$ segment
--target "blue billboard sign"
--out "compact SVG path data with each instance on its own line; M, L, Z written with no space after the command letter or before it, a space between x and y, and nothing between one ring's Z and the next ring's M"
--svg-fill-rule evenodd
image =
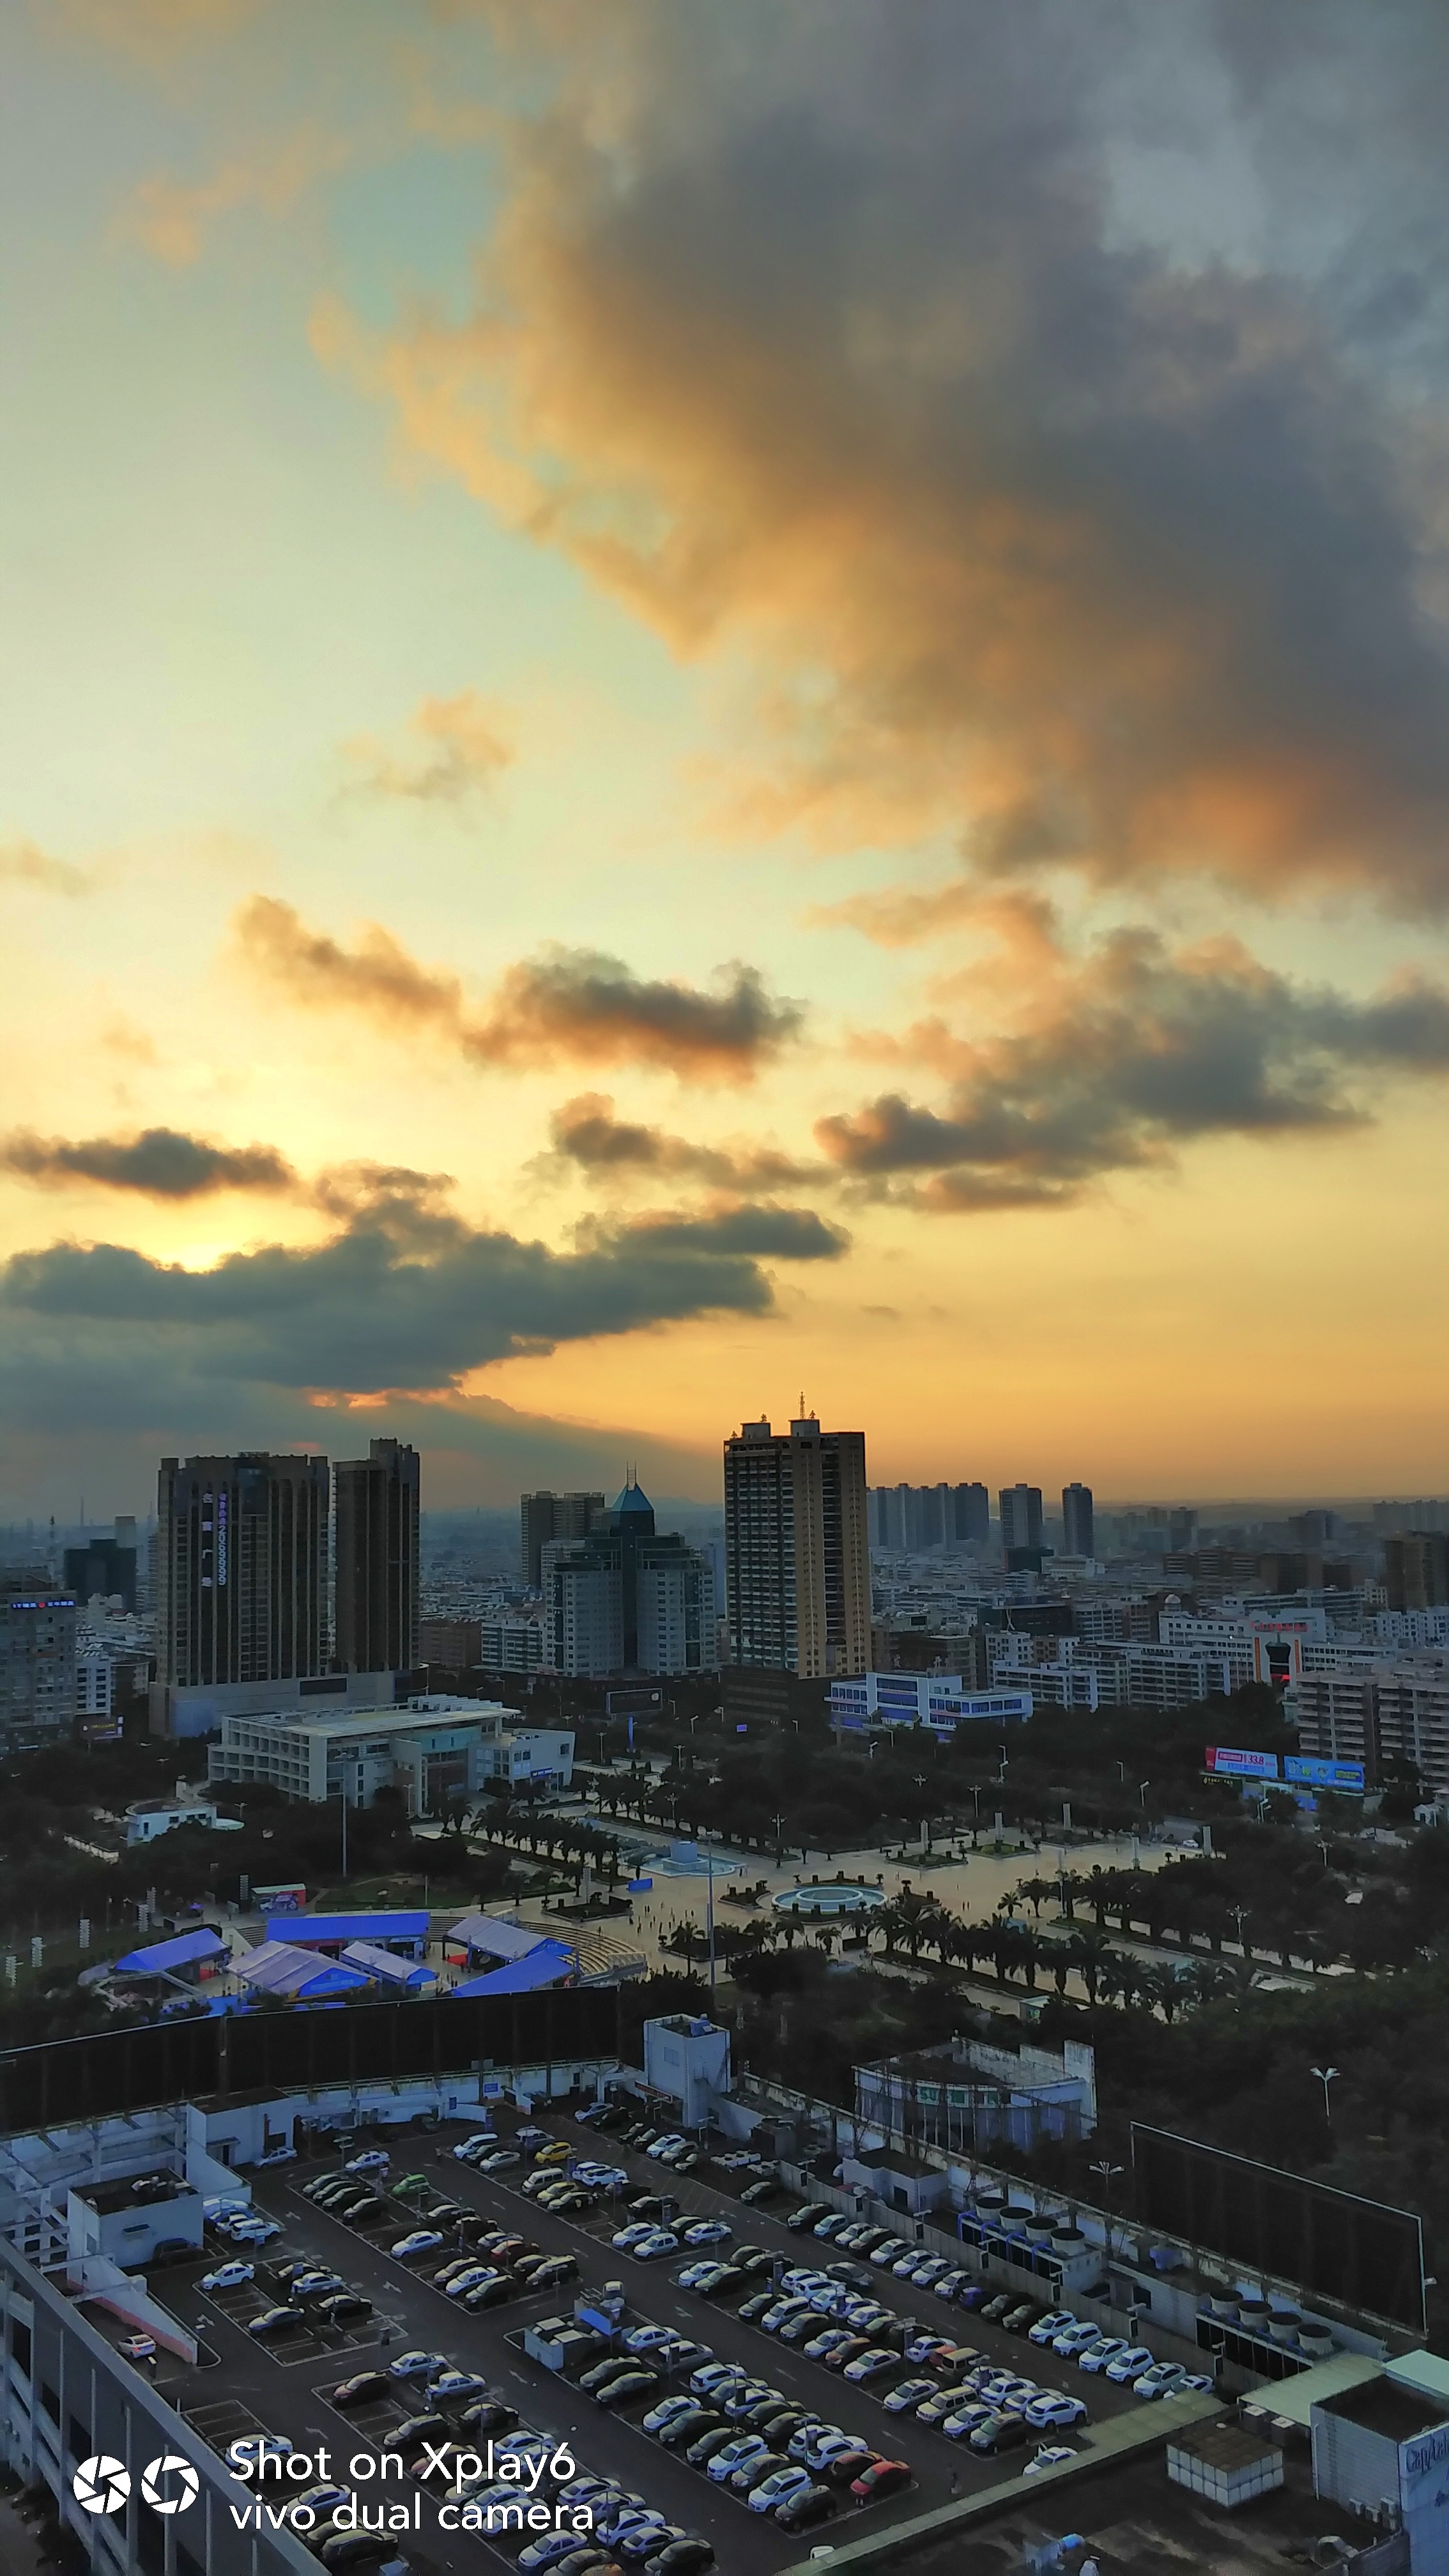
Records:
M1365 1789L1365 1767L1361 1762L1294 1755L1286 1755L1283 1766L1285 1779L1301 1785L1362 1795Z

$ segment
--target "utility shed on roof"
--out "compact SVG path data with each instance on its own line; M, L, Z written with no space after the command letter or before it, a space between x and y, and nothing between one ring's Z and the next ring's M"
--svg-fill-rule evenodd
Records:
M569 1982L577 1972L574 1952L552 1940L540 1940L527 1955L509 1964L459 1984L453 1990L455 1998L522 1993Z
M341 1953L341 1964L356 1969L375 1983L400 1992L415 1991L436 1982L436 1973L431 1967L365 1941L355 1941L348 1944Z
M1284 2483L1284 2463L1282 2449L1262 2435L1222 2419L1187 2426L1170 2437L1165 2452L1169 2480L1227 2511L1258 2500Z
M228 1955L226 1942L213 1927L207 1926L133 1951L115 1961L111 1972L117 1975L173 1975L189 1969L198 1971L203 1963L225 1959Z
M235 1973L241 1981L258 1992L274 1994L295 2001L312 2001L361 1990L370 1980L356 1969L282 1942L268 1941L234 1962Z

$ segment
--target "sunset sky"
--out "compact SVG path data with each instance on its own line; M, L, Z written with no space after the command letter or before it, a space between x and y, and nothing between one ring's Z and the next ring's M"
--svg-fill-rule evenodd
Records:
M739 1419L808 1406L867 1435L870 1479L1088 1480L1102 1499L1435 1492L1449 1488L1444 1119L1449 1061L1448 21L1432 0L1073 0L14 0L4 19L0 914L8 1024L0 1123L0 1515L146 1508L161 1452L417 1439L430 1504L509 1501L523 1484L623 1479L706 1499Z

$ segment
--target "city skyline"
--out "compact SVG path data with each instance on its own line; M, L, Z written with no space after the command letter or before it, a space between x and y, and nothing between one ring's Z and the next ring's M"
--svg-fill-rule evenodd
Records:
M0 901L12 1019L0 1140L0 1522L143 1507L156 1456L417 1448L432 1509L617 1485L626 1458L652 1493L715 1501L721 1439L796 1399L863 1429L875 1482L1089 1483L1099 1510L1151 1493L1211 1506L1438 1492L1449 1447L1439 1155L1449 1044L1449 671L1437 492L1446 446L1440 292L1442 28L1424 12L1323 10L1259 46L1231 11L993 8L924 6L908 43L878 0L693 22L637 7L281 9L262 0L77 0L11 13L3 38L14 131L0 186L15 261Z

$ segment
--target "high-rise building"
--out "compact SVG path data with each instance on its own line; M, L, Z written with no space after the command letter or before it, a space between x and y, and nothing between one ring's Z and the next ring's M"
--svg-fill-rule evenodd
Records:
M0 1578L0 1751L7 1755L47 1743L68 1730L77 1713L76 1602L68 1588L50 1583L42 1567L9 1567Z
M1394 1611L1419 1610L1449 1602L1449 1539L1434 1532L1416 1532L1388 1538L1385 1542L1385 1577L1389 1608Z
M541 1586L542 1549L552 1541L574 1541L582 1539L605 1517L605 1499L602 1492L555 1493L547 1488L520 1496L520 1557L522 1580L527 1588L535 1590Z
M769 1421L748 1422L724 1446L728 1632L731 1663L779 1669L810 1680L865 1672L870 1650L870 1592L864 1433L822 1431L814 1415L793 1421L787 1434L773 1434Z
M1009 1554L1016 1549L1041 1549L1043 1534L1042 1490L1025 1484L1018 1485L1000 1490L998 1498L1002 1547Z
M982 1482L959 1483L948 1489L951 1499L951 1535L956 1545L983 1547L990 1541L990 1508L988 1491Z
M1198 1512L1194 1507L1172 1507L1168 1517L1168 1537L1169 1551L1173 1553L1190 1552L1196 1548L1198 1536Z
M162 1460L159 1476L156 1562L158 1683L176 1687L286 1679L324 1672L328 1653L325 1616L330 1476L325 1458L257 1454Z
M1081 1483L1075 1482L1062 1490L1064 1547L1066 1555L1091 1559L1094 1555L1094 1507L1092 1490Z
M335 1660L341 1671L411 1671L419 1658L419 1457L415 1449L389 1438L372 1439L368 1459L339 1463L335 1470Z
M133 1612L138 1608L136 1532L134 1517L117 1518L113 1537L94 1535L79 1546L64 1550L64 1585L82 1605L96 1595L109 1599L119 1597L124 1611Z
M989 1497L983 1484L940 1484L918 1487L906 1484L868 1489L868 1543L875 1548L917 1552L929 1549L985 1545L989 1539L990 1519Z
M656 1533L654 1510L642 1490L631 1479L602 1523L577 1540L557 1539L544 1544L541 1569L550 1665L568 1677L599 1679L630 1672L678 1676L715 1667L716 1621L713 1566L679 1535Z

